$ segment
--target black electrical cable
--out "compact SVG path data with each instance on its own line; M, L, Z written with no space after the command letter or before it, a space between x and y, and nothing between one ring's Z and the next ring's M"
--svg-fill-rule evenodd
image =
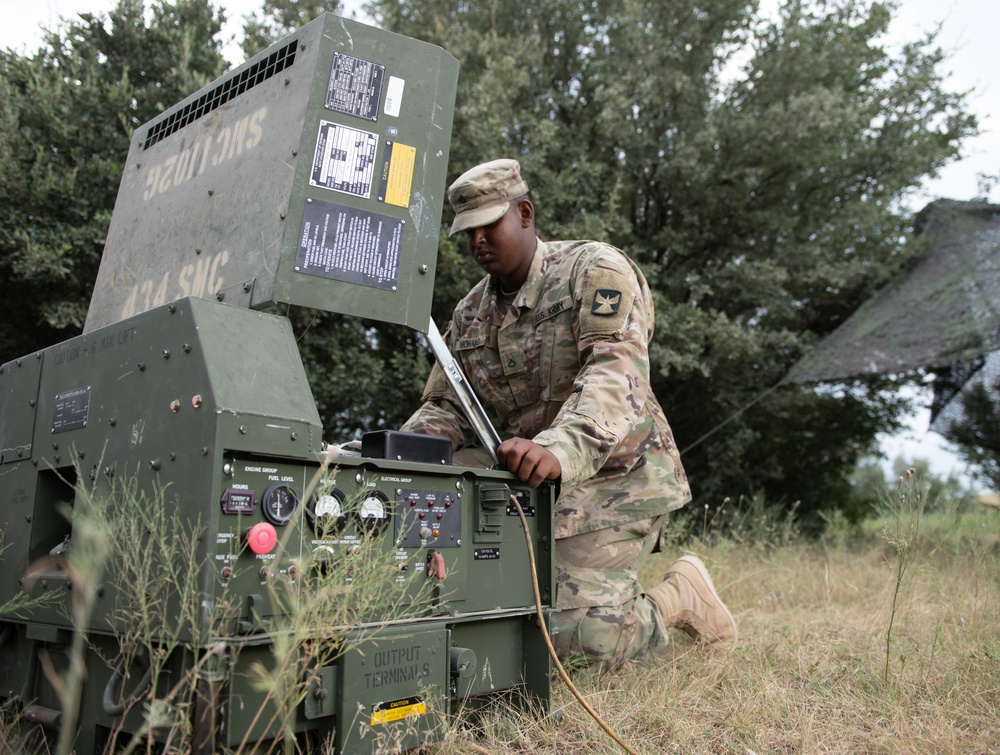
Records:
M686 447L679 450L682 456L730 423L756 404L775 391L783 384L785 378L758 395L748 403L711 429Z

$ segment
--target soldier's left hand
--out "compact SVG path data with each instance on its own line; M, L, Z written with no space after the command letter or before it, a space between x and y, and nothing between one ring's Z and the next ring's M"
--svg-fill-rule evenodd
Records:
M498 448L498 457L501 465L513 473L522 481L535 488L547 479L558 479L561 474L561 465L557 458L544 447L524 438L515 437L503 441Z

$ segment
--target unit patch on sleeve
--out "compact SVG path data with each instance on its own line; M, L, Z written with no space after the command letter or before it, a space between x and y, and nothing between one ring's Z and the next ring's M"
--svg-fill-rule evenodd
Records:
M592 314L600 316L607 316L617 314L621 301L621 291L608 289L597 289L595 294L591 309Z
M619 332L626 325L632 306L636 285L635 280L619 271L600 267L589 270L583 287L580 314L581 335L608 335Z

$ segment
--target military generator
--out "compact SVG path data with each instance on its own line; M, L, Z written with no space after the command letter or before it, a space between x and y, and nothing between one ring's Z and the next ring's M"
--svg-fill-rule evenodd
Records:
M6 363L0 369L0 696L38 738L72 737L79 755L130 743L167 751L264 751L292 741L327 753L403 751L434 740L454 713L496 702L543 710L549 705L549 661L536 612L528 548L535 552L543 615L553 606L552 486L530 489L505 470L455 465L447 440L375 429L353 444L326 443L317 406L283 305L298 305L437 333L429 317L459 64L441 48L326 14L184 100L134 132L83 334Z

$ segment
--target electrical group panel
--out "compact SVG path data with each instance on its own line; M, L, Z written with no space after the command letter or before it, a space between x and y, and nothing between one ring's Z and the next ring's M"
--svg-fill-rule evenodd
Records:
M381 603L409 602L417 614L477 611L519 607L531 610L533 599L524 532L515 509L494 506L490 498L516 496L522 504L542 569L551 569L551 534L547 520L538 521L539 497L551 494L549 489L512 488L506 473L343 457L329 468L233 455L220 482L218 527L211 556L220 589L237 594L258 593L277 579L286 582L320 577L351 582L365 569L381 571L380 588L386 590ZM495 536L484 544L475 529L484 508L497 514ZM483 584L493 585L488 592L475 587ZM552 501L545 501L542 510L550 510ZM551 599L550 589L545 587L545 600ZM377 542L377 553L369 549Z

